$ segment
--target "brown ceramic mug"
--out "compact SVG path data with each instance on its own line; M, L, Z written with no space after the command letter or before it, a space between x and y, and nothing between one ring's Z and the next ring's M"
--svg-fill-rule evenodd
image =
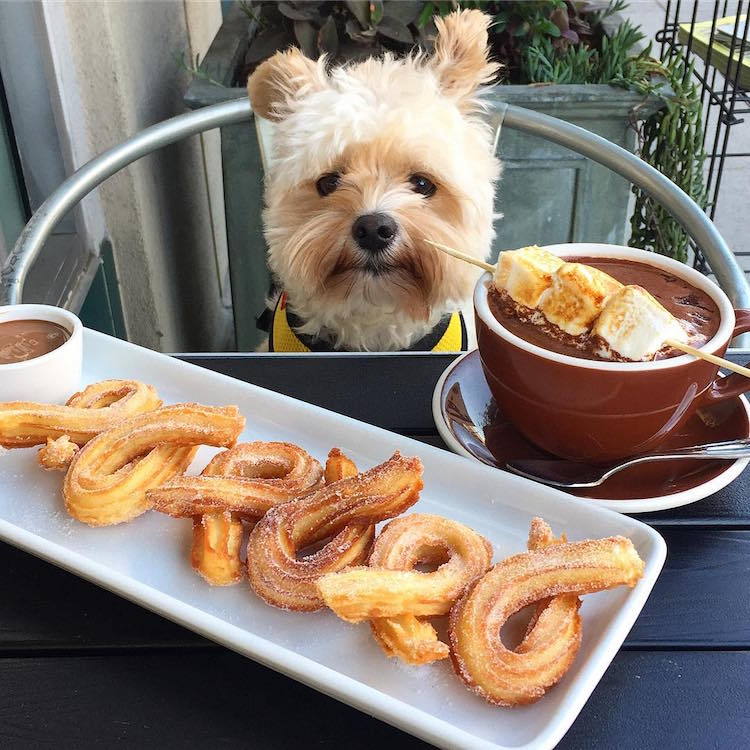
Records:
M716 366L687 354L652 362L615 362L577 358L552 352L521 339L506 329L490 312L487 297L491 276L488 272L479 279L474 294L478 347L485 376L495 399L503 413L529 440L550 453L564 458L592 462L606 462L652 450L699 408L708 408L750 390L750 379L738 374L721 377ZM718 332L701 349L722 357L733 337L750 330L750 310L734 310L730 301L717 285L692 268L668 258L632 248L601 244L565 244L545 248L563 257L605 257L637 261L668 271L707 293L717 304L721 317Z

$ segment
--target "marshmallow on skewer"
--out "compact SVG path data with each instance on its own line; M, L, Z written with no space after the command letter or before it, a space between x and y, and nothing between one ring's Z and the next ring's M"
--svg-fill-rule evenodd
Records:
M540 298L552 283L552 275L564 262L561 258L537 246L530 246L517 250L500 252L493 283L497 289L505 291L516 303L529 308L537 308Z
M645 289L636 285L628 285L611 295L593 326L592 333L604 339L610 350L629 360L640 361L652 359L656 353L671 341L684 343L688 341L687 333L674 316L668 311ZM601 349L598 354L604 357L611 357L610 353Z
M622 284L612 277L596 268L579 263L570 263L564 262L552 276L550 288L541 296L538 306L546 319L568 334L576 336L588 331L609 297L618 290L622 288Z

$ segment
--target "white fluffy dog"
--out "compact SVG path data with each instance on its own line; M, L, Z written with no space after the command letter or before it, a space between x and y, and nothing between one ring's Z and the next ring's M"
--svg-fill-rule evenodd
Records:
M270 349L291 351L322 350L381 351L442 348L433 335L470 301L477 273L470 265L446 256L425 242L428 238L485 259L493 237L493 195L501 165L494 157L491 127L483 120L479 87L493 78L499 66L488 59L487 32L489 17L478 11L461 11L439 20L434 54L397 59L389 55L327 70L324 58L314 62L296 49L278 53L258 67L247 83L254 112L275 122L273 166L267 179L264 217L270 267L283 294L274 305ZM292 340L280 340L293 329Z

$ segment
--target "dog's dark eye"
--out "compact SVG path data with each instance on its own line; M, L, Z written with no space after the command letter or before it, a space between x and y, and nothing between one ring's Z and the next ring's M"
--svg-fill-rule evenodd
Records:
M435 194L437 187L430 179L422 175L414 174L409 177L409 181L412 186L414 191L426 197L430 197Z
M337 173L326 173L317 180L316 185L317 191L322 198L334 192L340 184L340 175Z

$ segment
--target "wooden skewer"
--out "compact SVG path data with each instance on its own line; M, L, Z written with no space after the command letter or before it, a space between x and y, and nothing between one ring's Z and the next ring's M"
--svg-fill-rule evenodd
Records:
M679 341L669 339L665 341L666 345L688 354L742 375L746 377L750 377L750 368L745 367L731 362L725 359L700 350Z
M746 377L750 377L750 368L739 365L720 357L708 353L676 340L666 339L665 345L679 350L694 357L711 363ZM445 245L425 238L426 242L449 255L472 264L492 273L496 272L496 266L475 258L467 254Z
M425 239L426 242L449 255L479 267L487 271L494 273L496 269L496 266L488 263L445 245L440 243Z

